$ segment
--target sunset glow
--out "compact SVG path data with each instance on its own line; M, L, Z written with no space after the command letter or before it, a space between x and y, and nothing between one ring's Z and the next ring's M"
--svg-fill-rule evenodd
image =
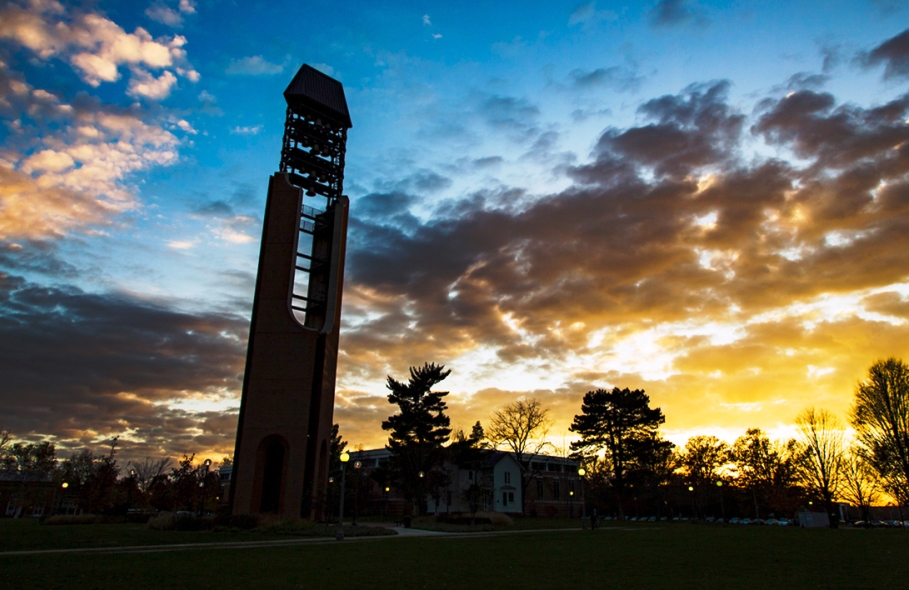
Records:
M753 6L719 2L455 3L274 2L242 8L204 0L70 4L49 0L15 0L0 7L0 305L3 424L18 438L53 440L60 448L82 448L119 435L125 457L232 454L268 177L278 169L284 118L283 88L304 62L343 82L351 114L345 187L351 201L335 420L352 446L381 447L387 438L379 423L393 412L386 399L385 376L403 379L409 366L435 362L453 370L445 383L453 427L466 429L521 396L539 398L555 419L551 441L563 448L584 393L599 387L643 388L667 417L663 434L678 445L697 433L733 440L751 426L788 438L799 410L816 405L846 419L856 384L878 358L909 358L909 33L906 7L891 2L771 2Z

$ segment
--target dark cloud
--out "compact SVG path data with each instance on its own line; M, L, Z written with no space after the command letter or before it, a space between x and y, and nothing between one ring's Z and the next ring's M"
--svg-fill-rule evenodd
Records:
M903 178L909 169L905 97L871 108L838 104L832 95L803 89L784 98L767 98L755 114L751 130L777 149L795 151L807 164L742 154L747 117L727 102L728 83L715 81L645 102L638 111L644 120L638 127L605 129L597 144L592 162L567 169L574 184L563 191L526 202L521 195L481 194L436 208L432 217L403 228L363 219L350 234L359 236L349 252L345 299L344 366L356 376L378 378L387 370L386 358L417 365L428 359L445 362L480 345L494 348L501 363L554 363L570 352L583 354L591 331L622 327L626 334L656 323L735 314L758 314L823 294L886 286L909 276L909 187ZM513 209L489 205L509 201L522 203Z
M873 68L884 64L884 79L909 78L909 28L901 33L887 40L869 52L860 54L857 61L867 68Z
M577 69L570 72L568 76L570 83L573 88L582 90L604 88L615 90L619 92L634 91L638 90L644 78L631 70L617 66L606 68L600 68L589 71Z
M894 158L901 161L900 152L909 138L909 127L904 122L909 112L909 93L879 107L867 109L852 105L837 105L833 94L805 91L794 92L781 100L767 100L760 105L765 111L751 130L773 144L791 147L799 157L815 159L819 166L845 168L870 158L888 160ZM892 148L899 148L889 159L885 154ZM893 162L897 167L906 163Z
M0 267L10 271L36 273L54 277L58 279L70 279L75 277L79 274L76 267L57 256L60 248L58 243L45 240L20 240L19 242L5 241L0 241Z
M805 90L819 90L825 86L830 80L829 76L822 74L814 74L807 72L799 72L791 76L782 88L790 91Z
M92 294L67 286L43 287L7 273L0 275L0 365L5 384L0 393L5 418L2 427L21 437L53 436L58 443L71 447L119 434L135 456L169 454L213 448L229 449L233 441L236 421L220 413L200 413L169 406L173 400L189 401L195 396L210 399L232 399L238 396L241 386L248 320L224 314L190 314L120 293Z
M234 215L234 210L229 204L222 200L216 200L199 207L193 211L196 215L216 217L228 217Z
M656 27L672 27L684 25L689 23L701 25L705 25L708 21L703 11L692 3L686 0L659 0L655 6L651 9L649 16L651 24Z
M515 141L525 141L531 139L538 133L537 124L540 113L539 108L526 99L506 96L490 96L481 101L478 107L478 112L486 123L493 128L502 132Z
M720 164L735 157L745 116L734 111L725 101L729 86L728 81L704 85L695 85L686 89L682 95L666 96L651 100L639 107L638 112L654 123L625 130L609 129L601 136L596 147L597 163L574 173L580 176L591 173L601 166L611 169L616 159L653 169L657 174L679 177L689 174L696 168Z

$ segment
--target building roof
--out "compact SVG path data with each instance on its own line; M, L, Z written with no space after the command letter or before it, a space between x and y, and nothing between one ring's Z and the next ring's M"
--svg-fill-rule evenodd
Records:
M343 87L341 83L304 63L284 92L284 96L287 103L292 109L302 108L314 111L347 128L352 127Z
M36 472L12 470L0 470L0 482L25 482L48 483L52 483L52 479L50 475L42 472Z

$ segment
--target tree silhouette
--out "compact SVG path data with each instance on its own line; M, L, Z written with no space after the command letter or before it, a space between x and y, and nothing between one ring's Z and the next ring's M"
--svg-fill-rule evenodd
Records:
M857 433L857 438L868 461L878 473L885 490L896 498L899 504L909 503L909 366L894 357L883 361L878 361L869 368L869 379L856 386L854 405L851 414L851 422Z
M570 430L580 435L582 439L571 444L575 456L588 456L604 449L612 471L612 484L615 491L620 518L624 518L623 500L629 471L645 469L658 461L673 444L659 438L658 428L666 420L660 408L650 408L650 400L643 390L616 389L610 390L599 389L586 393L583 399L581 414L575 416Z
M755 518L761 518L760 505L762 501L770 510L790 512L799 500L795 497L798 472L798 444L794 439L783 443L771 441L760 428L751 428L734 442L731 455L740 481L745 489L750 489L755 512Z
M425 500L427 485L427 474L435 467L441 464L441 450L451 434L450 419L445 413L447 406L443 399L449 392L433 392L432 388L447 377L451 371L445 371L444 366L426 362L423 367L410 367L410 380L404 384L388 376L387 387L391 392L388 396L389 403L398 405L399 412L382 422L382 429L390 432L387 448L391 451L390 466L392 478L407 499L418 502L420 514L426 514Z
M838 522L838 512L833 507L840 488L844 457L844 426L837 417L825 410L817 410L813 407L804 409L797 417L795 421L803 448L800 464L804 481L810 492L820 497L830 518L830 526L836 529Z
M521 470L521 480L522 514L525 513L527 501L527 489L530 481L537 473L531 468L533 460L550 444L544 439L551 424L548 409L544 408L539 400L533 398L526 400L522 399L505 405L502 409L495 411L491 417L488 432L488 436L492 444L512 452Z

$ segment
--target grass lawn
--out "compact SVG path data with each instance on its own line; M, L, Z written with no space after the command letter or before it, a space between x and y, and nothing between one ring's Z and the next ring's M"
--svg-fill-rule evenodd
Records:
M810 530L776 527L726 527L677 523L631 524L605 526L597 531L564 530L473 538L452 536L397 538L265 548L228 549L142 554L74 554L0 557L0 587L29 589L142 588L396 588L725 588L906 588L909 584L909 530ZM74 527L52 527L68 535ZM3 536L17 532L3 524ZM89 525L102 531L103 527L124 525ZM236 535L223 540L241 540Z

